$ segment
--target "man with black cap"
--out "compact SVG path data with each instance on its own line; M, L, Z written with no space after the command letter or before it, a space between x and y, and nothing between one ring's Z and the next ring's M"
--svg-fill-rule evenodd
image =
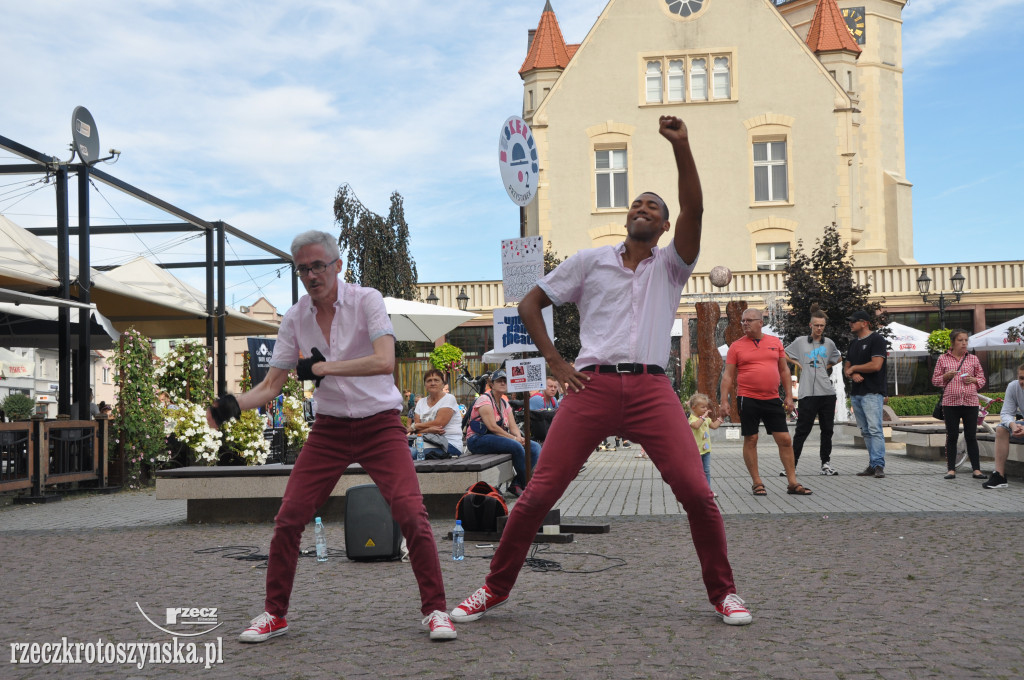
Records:
M854 338L849 347L845 364L844 375L851 380L850 396L852 407L869 453L869 463L866 469L856 475L884 478L885 456L885 446L882 426L883 406L886 389L886 361L888 346L884 338L870 329L871 317L864 311L858 310L847 318Z

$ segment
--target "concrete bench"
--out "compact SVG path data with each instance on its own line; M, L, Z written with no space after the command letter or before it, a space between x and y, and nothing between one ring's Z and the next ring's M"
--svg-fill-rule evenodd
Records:
M156 496L158 500L187 499L187 522L192 523L236 523L272 521L278 510L293 465L274 464L261 466L194 466L158 471L156 478ZM466 454L461 457L441 460L414 461L419 483L427 510L432 518L453 518L456 503L469 487L481 480L497 487L513 479L514 473L510 454ZM353 464L346 469L319 514L325 519L340 521L344 515L344 495L350 487L373 482L359 464Z
M946 460L945 450L946 432L944 425L894 425L892 429L892 441L905 444L906 450L906 456L922 460Z

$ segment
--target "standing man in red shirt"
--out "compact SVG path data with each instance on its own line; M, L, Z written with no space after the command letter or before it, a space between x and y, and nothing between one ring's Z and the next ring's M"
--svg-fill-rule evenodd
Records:
M764 496L768 494L759 473L757 456L758 426L763 422L766 430L775 439L788 483L787 493L793 495L811 495L811 491L798 482L795 473L795 460L793 447L787 424L787 412L793 409L791 377L782 342L780 338L762 333L762 310L748 307L743 313L740 321L745 335L729 347L720 388L721 400L720 413L730 415L734 421L739 417L743 439L743 458L752 480L752 493L756 496ZM735 389L739 414L731 414L729 396ZM784 401L778 396L781 383Z

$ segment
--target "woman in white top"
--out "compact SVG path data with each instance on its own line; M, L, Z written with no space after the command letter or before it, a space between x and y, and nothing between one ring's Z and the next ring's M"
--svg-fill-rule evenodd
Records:
M415 407L413 419L409 425L409 433L413 436L432 434L443 436L447 441L447 454L456 458L462 454L462 433L461 418L455 416L459 411L458 403L453 395L444 392L445 383L443 373L434 367L425 373L424 380L426 395L418 400ZM442 454L438 456L441 447L425 440L424 447L428 452L428 458L448 457ZM430 449L435 449L435 455L430 455Z

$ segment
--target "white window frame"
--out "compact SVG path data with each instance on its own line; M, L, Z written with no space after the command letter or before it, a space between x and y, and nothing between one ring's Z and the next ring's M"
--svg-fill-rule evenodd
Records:
M756 203L788 202L790 194L789 179L789 159L788 138L775 139L754 140L752 149L754 182L754 199ZM766 168L767 186L767 198L757 198L757 168ZM783 167L786 184L784 195L776 195L779 191L773 186L774 168ZM772 149L775 144L783 144L784 158L772 158ZM766 160L757 160L756 149L758 145L766 145Z
M700 103L737 101L733 79L734 52L730 51L717 52L675 53L664 55L642 55L639 74L641 86L640 99L641 106L673 105L683 103ZM694 69L694 63L703 64L702 68Z
M667 83L667 101L673 103L686 102L686 84L687 80L686 75L687 70L686 65L686 60L683 56L678 58L668 58ZM673 64L679 64L679 72L673 73ZM673 97L673 90L678 91L678 96Z
M775 271L784 269L789 262L791 250L791 244L782 242L783 243L761 243L755 244L756 269L759 271ZM758 250L764 247L769 247L768 258L761 258ZM786 255L784 258L777 255L776 249L783 245L786 249Z
M623 145L615 146L600 146L594 148L595 203L597 210L621 210L628 209L629 201L629 167L628 148ZM609 205L604 206L600 204L600 193L598 189L601 177L608 177L608 187ZM616 194L616 176L625 176L625 186L622 197ZM608 167L604 168L598 167L598 158L600 154L608 154ZM623 165L620 167L615 167L615 159L620 152Z
M659 104L664 102L664 83L663 74L664 66L661 59L654 59L646 61L645 82L645 97L646 103L653 104ZM656 94L656 98L652 98L652 92Z

